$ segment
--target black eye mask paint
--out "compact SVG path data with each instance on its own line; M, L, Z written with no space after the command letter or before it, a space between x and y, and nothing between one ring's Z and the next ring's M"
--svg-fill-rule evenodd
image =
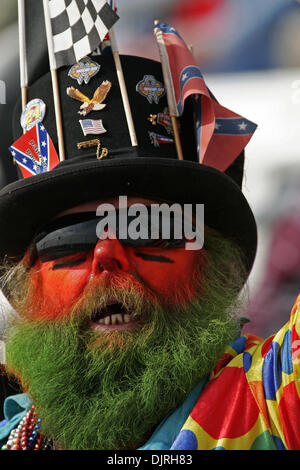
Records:
M45 227L36 237L36 248L38 256L42 262L50 261L80 253L86 252L94 248L99 239L97 235L97 225L108 215L96 217L94 212L84 212L71 214L55 220ZM128 228L133 221L137 219L137 216L130 216L126 214L127 225L126 230L127 238L119 238L119 226L121 210L117 209L114 212L116 222L115 226L111 227L119 241L125 246L136 247L153 247L165 249L184 247L187 240L184 237L179 239L174 237L175 230L174 225L174 218L170 217L168 221L170 228L169 239L162 238L163 229L162 228L165 222L160 216L159 221L159 225L154 227L155 231L158 235L158 238L152 239L148 237L131 238ZM151 233L151 223L152 223L150 211L148 211L148 218L138 218L147 230L142 233ZM105 229L109 228L106 225Z

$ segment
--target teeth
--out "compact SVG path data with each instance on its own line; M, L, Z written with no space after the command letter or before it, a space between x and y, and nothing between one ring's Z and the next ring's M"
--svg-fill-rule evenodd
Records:
M111 317L111 321L112 325L114 325L118 323L121 324L123 323L122 315L120 314L112 314Z
M122 324L123 322L122 314L117 314L115 315L117 322L117 323Z
M98 323L106 325L114 325L118 324L129 323L131 320L131 318L129 314L123 314L125 315L119 314L113 314L108 316L107 316L104 318L98 320Z
M125 314L124 315L124 319L125 323L129 323L131 321L130 316L131 315Z

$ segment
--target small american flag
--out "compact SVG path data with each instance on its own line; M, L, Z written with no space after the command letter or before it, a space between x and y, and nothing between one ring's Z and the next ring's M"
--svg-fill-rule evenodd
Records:
M108 2L113 11L117 12L115 11L117 11L116 2L115 0L108 0Z
M192 54L179 34L172 26L160 22L154 29L167 78L165 85L169 83L168 103L170 115L179 117L183 114L185 101L190 95L194 107L195 121L195 130L197 141L197 149L199 162L224 171L229 167L240 154L251 138L257 126L252 122L222 106L212 97L207 87L201 72Z
M106 132L107 132L103 125L102 120L94 120L88 119L86 120L81 120L79 121L81 125L83 132L85 136L89 134L102 134Z

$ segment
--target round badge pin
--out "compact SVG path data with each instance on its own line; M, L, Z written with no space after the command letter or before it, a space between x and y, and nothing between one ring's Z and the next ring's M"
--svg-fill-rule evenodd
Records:
M42 122L45 116L46 110L46 104L40 99L34 99L27 103L21 116L21 120L20 120L22 128L26 131L30 130L33 127L39 122Z

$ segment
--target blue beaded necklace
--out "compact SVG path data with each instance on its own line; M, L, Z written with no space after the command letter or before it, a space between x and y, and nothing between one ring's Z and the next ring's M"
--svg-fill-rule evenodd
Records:
M50 439L45 439L39 431L41 424L41 419L37 417L34 404L20 422L17 428L13 429L10 434L7 442L2 448L2 450L48 450L55 449L54 445Z

